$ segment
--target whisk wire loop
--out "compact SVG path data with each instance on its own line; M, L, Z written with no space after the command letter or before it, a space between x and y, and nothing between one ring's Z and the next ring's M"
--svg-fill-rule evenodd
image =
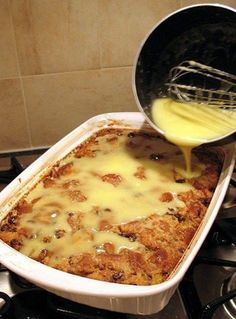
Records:
M185 61L170 70L168 83L166 83L168 95L177 100L184 102L205 104L222 108L236 110L236 76L232 74L214 68L194 61Z

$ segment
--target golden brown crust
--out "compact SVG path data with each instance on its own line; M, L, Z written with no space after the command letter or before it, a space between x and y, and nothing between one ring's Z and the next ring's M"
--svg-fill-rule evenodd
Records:
M141 166L139 166L134 174L134 176L140 179L146 179L145 170L145 168Z
M121 183L122 179L120 175L116 174L107 174L102 176L102 181L107 182L111 184L116 187Z

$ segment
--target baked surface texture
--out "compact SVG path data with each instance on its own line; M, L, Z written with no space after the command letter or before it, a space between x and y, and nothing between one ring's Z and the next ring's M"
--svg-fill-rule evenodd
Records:
M124 284L149 285L161 283L169 277L185 253L207 210L219 178L221 164L216 155L205 149L197 149L193 157L193 175L186 179L183 157L179 149L154 133L124 129L106 128L100 130L85 141L63 159L50 168L32 189L26 193L1 222L0 227L0 239L22 253L44 264L66 272L94 279Z

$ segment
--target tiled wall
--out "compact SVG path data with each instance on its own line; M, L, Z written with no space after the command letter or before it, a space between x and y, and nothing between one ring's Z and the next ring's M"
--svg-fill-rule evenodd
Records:
M119 111L137 111L131 87L131 74L133 61L141 41L154 24L167 14L183 6L198 2L193 0L0 0L0 152L9 150L26 149L51 145L85 120L99 113ZM236 0L227 0L223 2L236 8Z

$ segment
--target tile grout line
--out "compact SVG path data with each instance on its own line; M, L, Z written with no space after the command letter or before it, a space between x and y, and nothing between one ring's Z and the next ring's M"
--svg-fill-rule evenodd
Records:
M84 72L97 71L117 69L131 68L133 66L131 65L127 65L125 66L117 66L107 67L105 66L101 68L97 69L85 69L81 70L67 71L52 73L46 73L36 74L24 75L14 76L4 77L0 77L0 81L3 80L14 79L23 78L21 79L35 77L52 76L64 74L70 74Z
M23 81L22 77L18 78L20 79L20 83L22 94L23 102L24 106L24 110L26 119L27 130L28 134L30 147L33 147L32 142L31 131L30 127L30 123L28 115L28 110L26 106L25 90L24 89Z
M98 70L102 70L103 69L102 60L102 43L101 38L102 40L101 31L101 26L102 20L101 22L100 6L99 0L97 0L97 7L98 5L97 10L98 8L97 13L98 15L99 13L99 19L97 19L99 25L98 26L98 33L99 49L99 59L100 69Z
M22 95L24 111L25 115L27 131L28 134L29 144L32 149L32 139L31 135L30 124L28 115L28 111L26 106L25 89L24 91L23 79L21 75L20 68L19 58L18 55L16 41L16 35L13 20L12 12L9 0L7 0L9 10L11 25L13 34L14 42L14 46L16 58L17 65L18 77L20 82L20 86Z
M47 73L35 74L25 75L21 75L22 78L39 77L48 76L52 76L64 74L68 74L88 72L95 71L99 71L113 69L129 68L133 66L132 65L128 65L126 66L118 66L106 67L98 68L84 69L80 70L66 71L61 72Z
M20 77L20 75L15 75L17 76L2 77L0 77L0 81L8 80L19 79Z
M15 33L14 29L12 16L10 3L9 0L7 0L8 9L10 21L11 27L11 32L13 37L14 47L14 52L16 60L17 72L17 76L13 77L8 77L2 79L6 79L19 78L20 76L20 69L19 64L17 51L16 44L16 40Z

